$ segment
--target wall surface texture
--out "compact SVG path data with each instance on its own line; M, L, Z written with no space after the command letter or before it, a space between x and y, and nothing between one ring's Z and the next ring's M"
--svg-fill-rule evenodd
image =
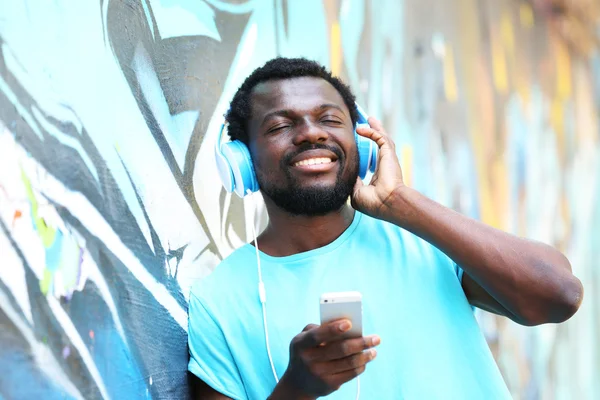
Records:
M527 328L479 311L477 316L515 399L591 399L600 395L600 278L597 266L600 255L600 55L577 56L527 4L514 0L234 0L56 0L52 1L0 0L0 399L84 399L187 398L186 298L192 282L210 273L220 260L248 239L251 204L226 194L217 179L212 149L229 99L245 77L255 68L276 55L305 56L322 62L354 88L361 104L393 133L408 183L436 200L495 226L558 246L568 254L575 272L585 285L586 296L580 312L566 324ZM259 217L263 224L266 216L259 206Z

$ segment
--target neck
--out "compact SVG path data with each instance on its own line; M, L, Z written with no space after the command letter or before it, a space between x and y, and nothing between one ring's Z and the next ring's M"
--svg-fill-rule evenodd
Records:
M264 196L265 203L269 218L269 222L265 230L259 235L258 242L259 248L266 254L277 257L287 256L320 248L334 241L349 227L353 220L355 211L347 203L337 210L322 216L311 216L293 215L279 208L268 198Z

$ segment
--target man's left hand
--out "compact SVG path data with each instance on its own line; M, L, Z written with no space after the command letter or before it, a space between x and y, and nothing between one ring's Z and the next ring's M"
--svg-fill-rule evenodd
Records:
M353 208L359 211L378 219L386 219L386 212L390 205L393 195L399 190L405 186L403 180L400 164L397 156L394 142L385 131L379 121L372 116L368 120L370 127L358 127L356 131L360 135L375 141L379 148L377 163L377 168L369 184L365 185L359 177L354 188L351 200Z

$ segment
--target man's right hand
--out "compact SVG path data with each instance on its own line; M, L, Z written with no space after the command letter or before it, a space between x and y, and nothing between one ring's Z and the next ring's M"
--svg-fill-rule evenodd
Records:
M327 395L339 389L341 385L353 379L364 372L367 363L374 359L376 355L375 347L381 342L377 335L365 337L343 339L343 335L352 327L349 320L339 320L320 326L311 324L305 327L303 331L292 339L290 346L290 359L288 367L272 395L270 399L284 398L313 399Z

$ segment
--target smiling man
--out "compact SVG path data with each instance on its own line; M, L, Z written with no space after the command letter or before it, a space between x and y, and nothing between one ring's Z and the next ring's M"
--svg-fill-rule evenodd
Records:
M189 306L190 370L196 377L196 397L203 399L313 399L326 396L335 400L355 397L357 385L345 384L361 374L361 399L506 399L511 398L474 317L471 305L505 316L523 325L563 322L575 313L581 302L584 289L572 274L568 260L551 246L509 235L446 208L405 185L393 142L377 119L369 118L370 127L359 127L357 133L374 141L379 148L376 172L368 185L357 179L359 161L354 131L358 115L351 90L317 63L301 59L276 58L253 72L236 93L227 116L230 137L247 144L269 216L268 226L258 238L263 278L268 295L267 309L270 350L278 381L271 370L258 291L256 250L253 244L244 245L223 261L210 276L192 287ZM363 330L367 335L361 338L341 339L351 324L343 320L317 327L319 295L335 291L360 291L363 296Z

